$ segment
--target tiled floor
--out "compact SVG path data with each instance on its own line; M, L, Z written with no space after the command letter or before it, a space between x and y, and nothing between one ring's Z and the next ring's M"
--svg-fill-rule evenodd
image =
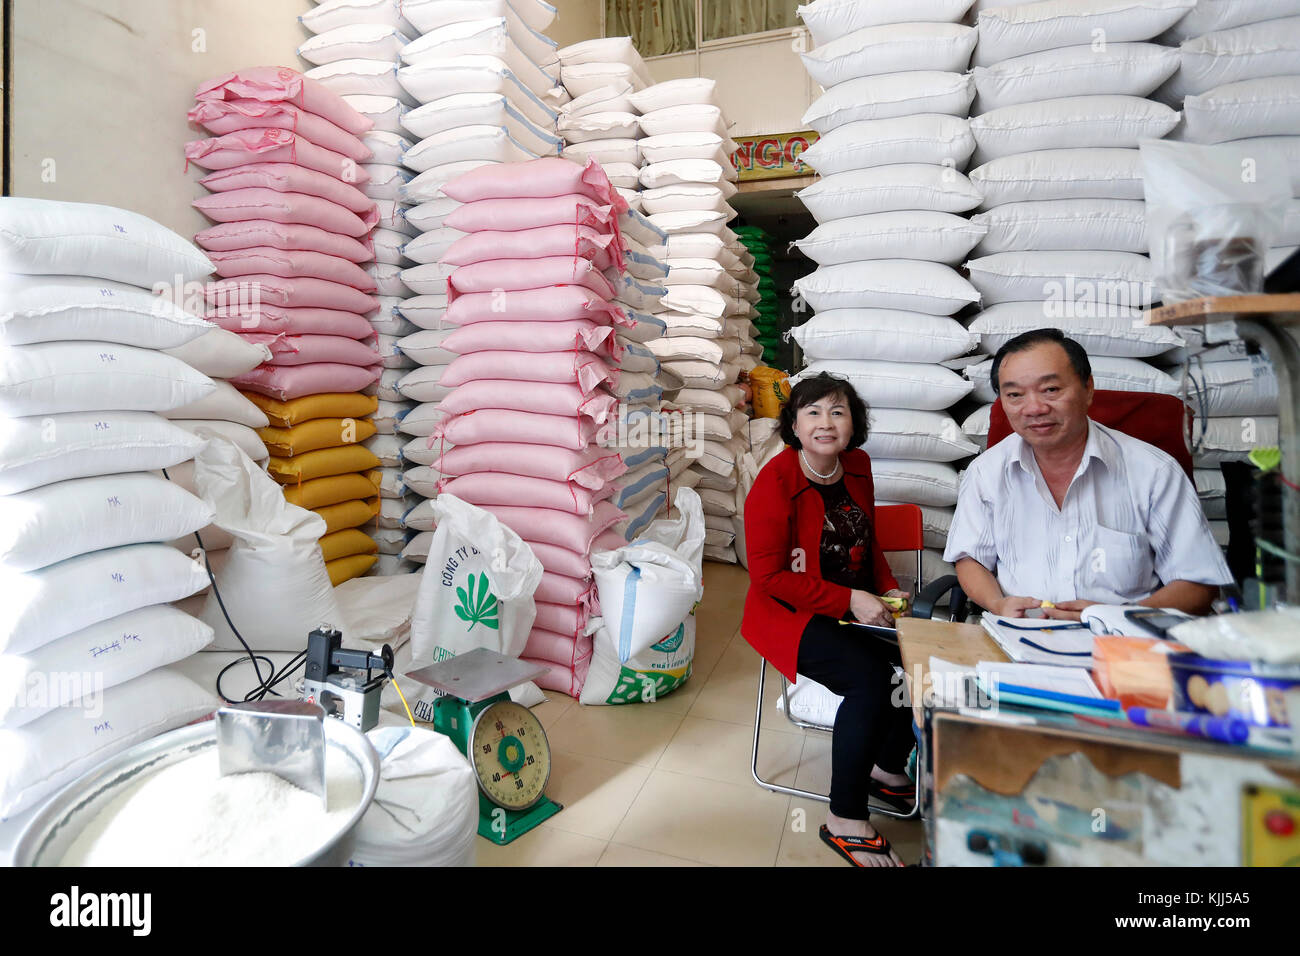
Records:
M705 562L705 597L697 612L697 646L692 677L681 690L651 705L583 706L557 693L536 709L548 735L555 759L548 794L565 808L541 826L503 848L478 840L480 866L695 866L845 866L816 836L826 810L825 804L776 794L758 787L749 772L759 657L738 633L748 577L741 567ZM770 669L759 771L772 780L823 792L829 785L829 735L795 728L774 707L781 686ZM920 856L921 826L916 821L875 820L906 863Z

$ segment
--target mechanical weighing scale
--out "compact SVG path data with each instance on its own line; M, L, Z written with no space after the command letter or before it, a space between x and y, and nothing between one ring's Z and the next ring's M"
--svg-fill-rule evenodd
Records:
M551 752L541 723L530 710L509 700L508 689L545 675L547 669L481 647L450 659L409 672L405 676L444 693L434 704L434 729L450 738L468 758L478 780L480 812L478 833L498 845L506 845L560 811L563 807L547 798L543 792L551 774Z

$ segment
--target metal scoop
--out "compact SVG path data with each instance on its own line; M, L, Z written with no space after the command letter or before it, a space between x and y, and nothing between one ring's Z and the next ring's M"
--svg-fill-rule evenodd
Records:
M319 705L302 701L279 700L238 704L218 709L216 717L217 742L220 776L251 772L269 772L304 790L318 795L326 805L325 747L324 710Z

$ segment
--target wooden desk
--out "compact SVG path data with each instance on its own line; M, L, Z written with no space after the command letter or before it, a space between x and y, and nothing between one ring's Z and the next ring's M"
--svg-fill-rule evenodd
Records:
M923 693L929 686L929 660L932 655L959 665L972 667L980 661L1009 661L1008 657L981 626L910 618L902 618L898 621L899 643L904 670L909 682L917 726L923 726L922 713Z

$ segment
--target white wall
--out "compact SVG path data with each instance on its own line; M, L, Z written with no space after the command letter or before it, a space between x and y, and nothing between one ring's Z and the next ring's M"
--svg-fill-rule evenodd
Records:
M196 182L204 173L193 167L185 171L184 142L205 136L185 121L195 88L203 81L242 66L273 65L309 68L293 51L309 35L296 18L314 5L305 0L14 0L11 138L11 183L13 195L105 203L142 212L188 237L211 224L188 204L205 192Z

